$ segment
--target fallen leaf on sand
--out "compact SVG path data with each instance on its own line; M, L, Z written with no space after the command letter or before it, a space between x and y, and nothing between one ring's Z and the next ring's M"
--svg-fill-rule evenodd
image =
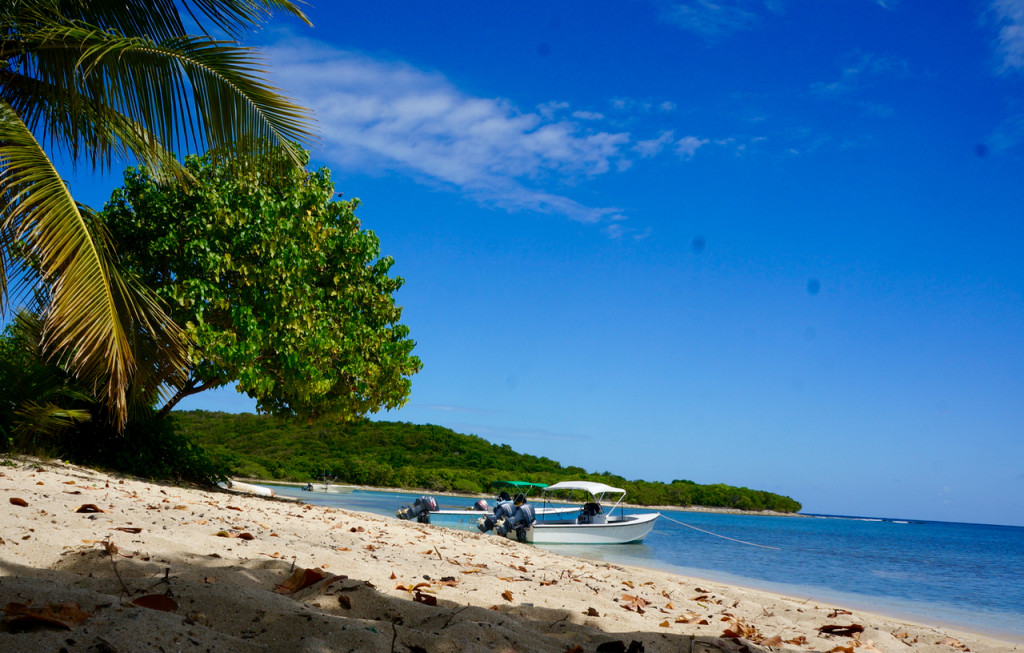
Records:
M17 497L11 497L9 500L12 505L23 507L27 507L28 503L24 499Z
M314 584L327 577L328 574L319 569L310 569L296 568L295 570L284 583L277 585L274 591L281 594L292 594L304 588Z
M843 609L836 608L829 614L828 618L835 618L841 615L852 615L851 611Z
M512 593L508 590L506 589L502 594L501 596L507 601L511 602L513 601L513 597Z
M352 606L351 605L351 598L347 596L342 594L343 595L338 595L338 600L339 604L343 609L350 610Z
M857 633L860 633L864 631L864 626L857 624L851 624L847 626L831 624L818 628L818 631L823 634L830 634L844 636L852 636Z
M6 620L10 627L23 628L35 626L54 626L68 630L89 618L92 614L82 611L77 603L71 602L47 605L39 607L30 607L25 604L12 602L7 604L4 610L6 614Z
M667 619L659 624L660 627L664 627L666 628L670 627L671 624L670 623Z
M935 644L940 645L947 645L958 649L962 651L967 651L971 650L958 640L950 637L946 637Z
M113 530L115 530L131 534L137 534L142 532L143 528L133 527L117 527Z
M107 511L105 511L94 504L83 504L74 512L79 513L103 513Z
M137 606L159 611L172 612L178 608L177 602L172 598L163 594L149 594L134 599L131 603Z
M583 612L584 615L594 617L598 617L601 615L600 614L596 609L592 607L588 607L587 611Z
M424 593L419 591L416 591L413 596L413 600L430 606L437 606L437 598L429 594Z

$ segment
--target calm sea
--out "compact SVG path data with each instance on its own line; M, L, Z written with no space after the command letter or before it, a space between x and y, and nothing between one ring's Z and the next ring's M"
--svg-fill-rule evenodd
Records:
M1024 642L1024 528L958 523L897 521L839 517L780 517L663 511L654 531L641 543L625 545L543 545L547 549L574 556L664 570L737 585L764 589L841 607L863 609L926 623L945 624ZM416 495L357 490L347 494L308 493L294 487L274 486L279 495L298 497L307 502L390 516L401 506L410 504ZM435 524L475 530L475 518L434 518ZM441 507L460 508L472 505L473 499L437 497ZM679 522L730 538L777 548L769 549L742 544L704 533L674 522Z

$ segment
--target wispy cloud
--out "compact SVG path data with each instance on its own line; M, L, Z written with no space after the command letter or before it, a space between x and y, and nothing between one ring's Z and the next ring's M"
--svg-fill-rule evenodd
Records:
M875 84L879 79L888 78L903 78L909 73L909 66L905 60L895 57L866 53L854 53L848 57L848 61L843 65L839 78L830 82L825 82L814 84L811 89L816 93L825 96L836 96L853 94L863 90Z
M561 215L580 222L595 223L624 218L618 208L586 206L570 198L563 190L569 185L629 167L633 141L628 133L599 129L600 113L580 111L565 117L570 107L565 102L551 102L532 110L522 110L506 99L477 97L462 92L440 73L421 70L401 62L383 61L315 42L288 40L270 49L274 70L300 101L315 110L322 130L323 155L333 166L378 171L399 170L427 183L454 188L481 202L511 211L528 210Z
M781 3L775 0L654 0L660 7L662 20L713 41L733 33L753 29L761 23L766 12L781 13Z
M497 414L503 411L474 408L461 406L442 404L416 404L417 408L440 412L455 413L489 415Z
M701 139L691 136L686 136L678 141L675 146L675 152L685 159L692 159L698 149L709 142L707 139Z
M659 137L652 139L639 141L633 146L633 150L639 154L642 158L649 158L657 155L674 140L674 130L663 131Z
M1024 68L1024 0L993 0L990 6L990 11L994 18L999 30L997 42L997 50L1001 59L1000 70L1004 72Z
M686 2L662 2L662 19L681 28L698 34L709 39L715 39L727 34L750 29L759 22L757 14L742 6L726 2L713 2L709 0L693 0Z
M1020 113L1009 117L1000 124L989 138L989 142L993 150L998 152L1015 148L1024 142L1024 113Z
M557 441L580 441L589 440L590 437L573 434L551 432L543 429L529 429L509 427L497 427L463 423L447 424L448 427L463 433L472 433L493 442L498 442L508 439L544 440Z

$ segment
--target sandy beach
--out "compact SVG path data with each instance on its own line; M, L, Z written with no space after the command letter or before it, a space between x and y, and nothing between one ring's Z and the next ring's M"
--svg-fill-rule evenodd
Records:
M601 651L938 651L1021 651L1023 645L785 596L653 571L567 557L499 538L336 509L123 478L61 463L15 460L0 468L0 607L4 607L0 646L5 651L371 651L428 652L481 651L579 653Z

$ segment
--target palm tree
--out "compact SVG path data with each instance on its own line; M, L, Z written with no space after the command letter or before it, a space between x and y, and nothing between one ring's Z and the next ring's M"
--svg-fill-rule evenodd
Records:
M294 153L293 143L309 143L310 115L262 79L265 71L249 49L237 45L242 34L281 10L309 22L291 0L3 0L0 10L0 311L23 293L41 293L45 298L43 348L99 393L118 427L126 423L129 390L155 359L164 371L185 369L185 349L179 330L145 288L118 270L110 241L90 209L76 202L51 159L51 153L96 170L107 170L115 160L133 157L172 179L188 177L171 152L230 146L254 154L267 141ZM186 19L203 33L191 36L185 26Z

